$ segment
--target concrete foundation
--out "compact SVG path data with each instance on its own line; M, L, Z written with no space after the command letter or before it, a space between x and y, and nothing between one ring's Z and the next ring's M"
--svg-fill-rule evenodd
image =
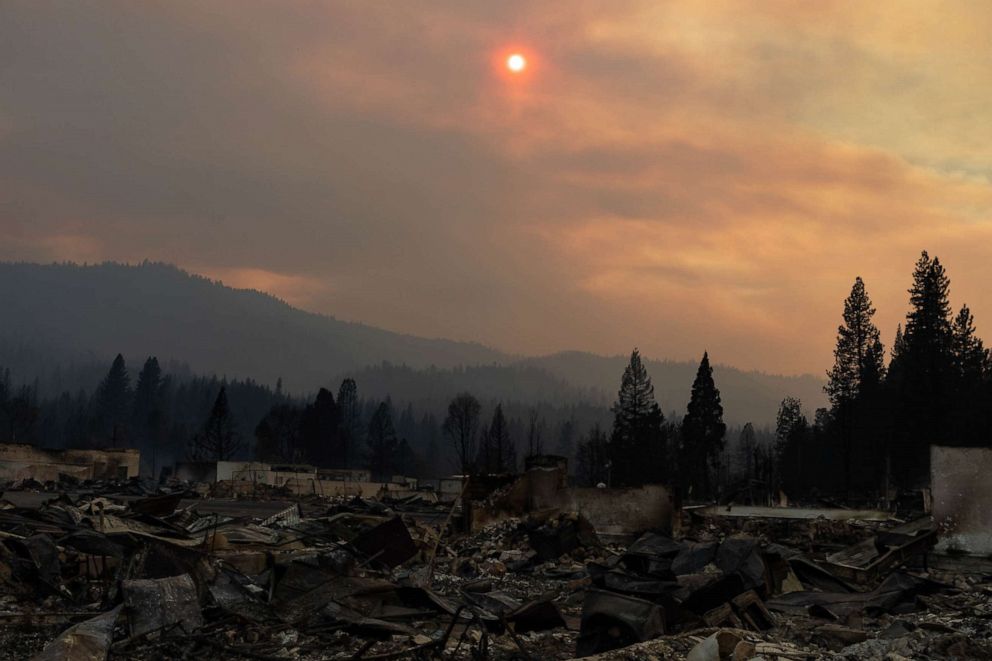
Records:
M960 552L983 556L992 556L992 448L963 448L931 446L931 486L933 517L941 534L937 550Z

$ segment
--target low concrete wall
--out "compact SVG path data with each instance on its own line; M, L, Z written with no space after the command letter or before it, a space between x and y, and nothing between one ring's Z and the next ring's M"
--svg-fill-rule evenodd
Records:
M992 448L959 448L931 446L931 485L933 516L940 532L940 540L937 546L938 551L962 551L977 555L992 556Z
M512 484L496 493L484 503L475 503L472 510L472 526L476 527L495 522L505 518L533 512L552 511L575 511L587 518L599 534L625 536L651 529L671 531L678 521L678 506L671 491L665 485L655 484L634 488L611 489L587 488L563 488L564 481L561 469L549 468L534 468L523 475Z
M141 454L135 449L110 449L106 450L72 449L49 450L23 444L0 444L0 480L13 480L31 478L41 482L57 480L59 473L82 479L127 479L138 475Z
M177 479L193 483L212 483L217 481L217 466L216 462L177 462L174 467L173 477Z
M561 491L561 509L579 512L589 520L599 534L625 535L658 528L671 532L676 516L677 506L669 489L662 485L654 484L635 488L616 489L574 488Z

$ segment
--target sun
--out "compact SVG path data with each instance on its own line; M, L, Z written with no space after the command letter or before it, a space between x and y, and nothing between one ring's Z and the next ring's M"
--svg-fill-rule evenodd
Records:
M517 52L509 56L506 61L506 65L509 70L515 73L522 72L527 66L527 61L525 57Z

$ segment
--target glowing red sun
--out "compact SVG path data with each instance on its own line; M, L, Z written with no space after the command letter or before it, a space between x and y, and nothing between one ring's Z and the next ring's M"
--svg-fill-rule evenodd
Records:
M527 60L522 54L514 53L507 57L506 62L506 66L511 72L518 73L523 71L527 66Z

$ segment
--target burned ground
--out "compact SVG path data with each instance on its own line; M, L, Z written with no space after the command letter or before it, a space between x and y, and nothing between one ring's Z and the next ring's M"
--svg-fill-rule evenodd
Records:
M738 517L732 508L684 508L663 525L635 534L599 529L580 512L510 503L506 495L523 491L511 483L469 508L438 503L431 493L393 501L354 498L289 500L275 492L238 500L190 499L187 489L156 487L134 482L83 485L61 494L56 484L30 507L5 503L0 511L0 658L85 661L93 659L567 659L579 656L601 659L842 658L846 659L992 658L992 579L985 563L934 555L937 531L923 512L808 511L786 508Z

